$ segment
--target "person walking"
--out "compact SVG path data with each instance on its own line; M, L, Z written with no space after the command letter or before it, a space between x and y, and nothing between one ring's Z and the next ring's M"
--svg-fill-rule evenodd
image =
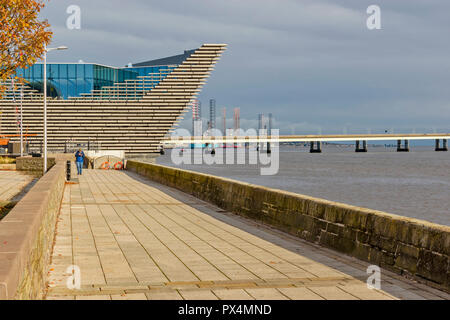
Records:
M82 175L82 169L84 161L85 156L84 153L81 148L75 153L75 154L77 170L78 171L78 175Z

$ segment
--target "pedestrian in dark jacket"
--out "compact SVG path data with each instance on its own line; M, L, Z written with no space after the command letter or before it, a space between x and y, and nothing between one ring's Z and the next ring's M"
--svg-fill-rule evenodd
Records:
M75 154L76 159L76 163L78 174L78 175L82 175L82 169L84 161L84 157L85 157L84 153L80 148Z

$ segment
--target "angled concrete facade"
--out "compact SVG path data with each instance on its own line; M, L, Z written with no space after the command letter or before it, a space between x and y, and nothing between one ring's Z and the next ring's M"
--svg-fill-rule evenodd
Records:
M161 77L155 86L146 84L154 82L154 74L134 80L128 80L124 83L119 83L105 89L98 90L82 97L62 100L48 98L48 151L63 152L67 142L87 144L88 142L99 147L103 150L124 150L127 156L142 155L159 152L162 141L187 110L193 99L198 95L225 48L226 44L204 44L193 52L180 64ZM43 133L43 96L24 87L23 107L23 133L30 135L27 139L30 145L30 150L40 150ZM19 131L20 89L8 89L0 103L1 120L0 135L17 135ZM19 137L13 137L10 141L18 141Z

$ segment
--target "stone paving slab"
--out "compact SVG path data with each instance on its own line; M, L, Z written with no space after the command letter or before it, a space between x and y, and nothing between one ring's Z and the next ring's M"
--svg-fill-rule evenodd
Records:
M33 181L34 177L17 171L0 171L0 201L19 200L20 199L14 199L15 196L21 193L24 188Z
M387 299L449 299L447 294L397 277L383 273L382 290L370 290L365 282L368 277L364 263L316 246L239 217L232 215L192 197L154 183L132 173L120 171L85 170L78 184L66 184L57 230L51 265L49 269L47 299L146 299L153 300L176 299L284 299ZM67 271L70 265L79 266L81 273L81 289L70 290L66 287Z

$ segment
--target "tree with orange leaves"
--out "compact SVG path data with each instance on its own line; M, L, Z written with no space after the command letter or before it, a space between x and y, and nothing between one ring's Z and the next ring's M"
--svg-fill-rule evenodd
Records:
M17 68L25 68L33 64L43 56L45 47L50 41L52 33L49 29L50 26L47 20L39 21L38 14L45 5L44 0L0 0L0 77L0 81L3 82L10 78L14 75ZM0 96L2 91L0 88Z

